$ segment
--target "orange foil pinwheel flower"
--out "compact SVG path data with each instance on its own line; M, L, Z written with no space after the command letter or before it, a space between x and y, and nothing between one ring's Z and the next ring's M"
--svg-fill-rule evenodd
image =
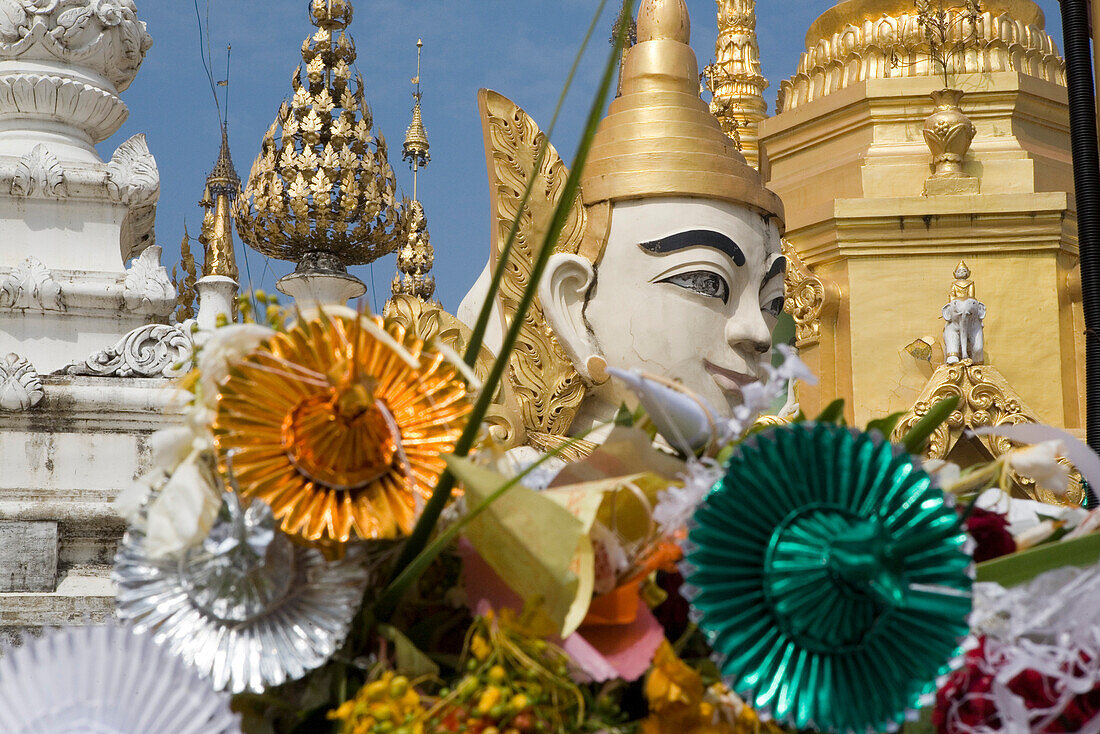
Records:
M383 328L381 320L342 310L319 315L277 335L233 364L228 378L221 384L214 425L215 441L223 473L231 470L239 492L245 499L258 498L270 505L284 532L312 542L347 543L350 539L390 539L410 533L422 506L446 465L442 456L452 452L471 408L465 383L454 364L394 323Z

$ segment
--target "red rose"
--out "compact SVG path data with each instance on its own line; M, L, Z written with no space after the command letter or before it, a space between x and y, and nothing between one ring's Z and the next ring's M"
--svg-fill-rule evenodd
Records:
M974 507L966 521L966 528L976 543L974 554L974 562L981 562L1013 553L1017 550L1015 541L1007 529L1008 522L1005 516L1001 514Z
M983 637L976 648L967 652L963 666L952 673L942 687L938 690L932 716L932 723L939 734L958 734L960 724L970 727L984 725L996 729L1001 723L990 697L981 694L988 694L992 686L992 677L982 672L985 655L985 642ZM947 717L952 710L955 718L949 722Z

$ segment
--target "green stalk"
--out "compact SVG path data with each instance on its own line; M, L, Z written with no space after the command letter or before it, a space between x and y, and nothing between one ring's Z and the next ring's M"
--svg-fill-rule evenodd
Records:
M490 373L469 417L469 422L456 444L455 455L465 458L474 446L483 421L502 378L526 315L533 303L537 289L580 187L580 182L595 133L607 103L609 92L632 15L633 0L627 0L611 55L605 67L598 93L590 108L584 133L562 195L541 246L528 283ZM398 576L424 550L455 485L455 478L450 471L445 471L426 505L395 566ZM375 617L386 621L400 599L401 591L397 594L385 593L375 606Z
M489 288L470 337L464 356L466 362L470 367L474 366L480 353L489 321L491 317L494 303L520 227L523 211L538 180L537 173L541 168L549 148L550 142L565 101L583 56L594 33L608 0L601 0L568 75L549 126L544 135L539 147L532 173L522 196L516 216L512 222L509 233L493 273Z

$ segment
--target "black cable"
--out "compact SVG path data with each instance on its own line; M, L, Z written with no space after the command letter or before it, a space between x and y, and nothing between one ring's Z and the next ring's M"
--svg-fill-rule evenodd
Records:
M1086 341L1086 418L1087 442L1094 451L1100 453L1100 340L1095 335L1100 329L1100 156L1098 152L1097 129L1088 0L1060 0L1066 63L1077 221ZM1089 489L1089 508L1097 507L1096 496Z

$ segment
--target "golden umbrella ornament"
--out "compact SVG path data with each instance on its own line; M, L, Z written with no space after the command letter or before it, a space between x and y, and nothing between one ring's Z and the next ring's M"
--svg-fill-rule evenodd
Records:
M232 453L232 470L243 499L259 498L270 505L284 532L312 542L347 542L353 539L387 539L408 535L445 466L443 456L453 451L471 408L466 387L457 366L394 323L384 327L381 319L342 311L323 312L277 335L233 365L220 390L214 426L215 441L223 473Z

